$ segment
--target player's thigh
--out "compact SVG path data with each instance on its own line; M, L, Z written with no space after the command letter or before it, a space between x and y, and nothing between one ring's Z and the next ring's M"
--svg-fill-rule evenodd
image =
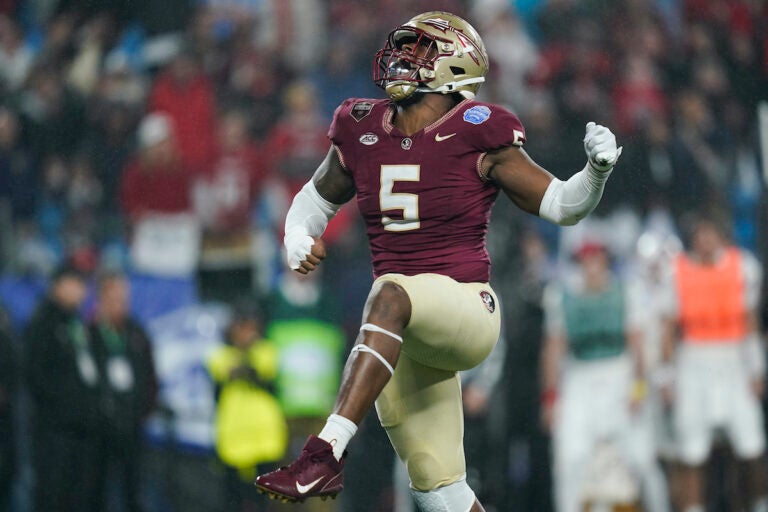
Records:
M592 425L595 420L589 407L585 407L585 402L589 403L589 397L584 395L585 389L571 385L565 391L556 409L556 416L553 434L553 461L559 478L566 477L575 470L586 467L589 461L591 452L596 442L595 430ZM570 384L574 384L571 380Z
M654 427L652 411L649 404L645 403L637 410L632 417L632 421L627 428L623 431L621 436L622 444L621 448L622 452L633 468L642 473L652 467L656 464L656 453L654 439Z
M398 274L387 274L377 279L376 283L391 281L402 287L409 296L411 303L411 316L404 332L403 352L424 365L445 370L458 371L476 366L490 353L498 339L500 328L500 313L496 294L487 283L460 283L446 276L435 274L422 274L414 276L406 276Z
M459 376L455 372L442 370L425 366L413 360L405 354L401 354L394 375L377 399L376 406L380 421L399 457L406 465L413 489L426 491L450 484L462 478L466 471L463 443L463 417Z
M675 401L673 407L673 416L674 434L677 446L677 458L686 465L695 466L703 464L709 454L713 437L714 426L710 418L707 396L709 391L705 376L695 372L695 368L684 367L679 373L675 389Z
M765 433L763 429L763 413L759 401L750 388L746 378L741 382L735 383L734 388L730 394L731 409L726 428L731 445L738 458L745 460L753 459L761 455L765 449Z

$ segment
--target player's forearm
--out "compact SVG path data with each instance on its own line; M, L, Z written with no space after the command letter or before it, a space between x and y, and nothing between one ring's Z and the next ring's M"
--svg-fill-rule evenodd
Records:
M644 380L646 375L645 362L645 357L643 347L643 342L642 333L635 331L630 331L627 336L627 342L629 351L632 359L634 378L637 380Z
M675 377L674 358L677 341L677 323L673 319L667 318L662 321L661 330L661 353L660 362L657 367L653 370L653 374L650 376L655 385L664 388L668 388L672 383Z
M743 344L743 354L750 376L760 378L764 376L766 372L766 362L765 360L766 352L763 338L758 327L757 313L753 311L748 315L748 325L749 333L746 337Z
M286 216L284 242L289 266L294 269L299 267L299 263L309 254L314 241L313 237L320 237L324 232L330 219L335 215L340 206L326 201L316 190L314 183L310 180L295 197Z
M662 364L672 364L674 357L675 347L677 340L677 325L675 321L671 319L664 319L662 323L661 342L661 360Z
M606 181L612 171L597 171L588 162L584 169L575 174L565 181L554 178L543 196L539 210L539 216L544 219L563 226L574 225L593 211L601 199Z
M541 362L541 388L543 393L553 392L557 390L560 372L561 361L565 353L565 340L558 336L550 336L545 340Z

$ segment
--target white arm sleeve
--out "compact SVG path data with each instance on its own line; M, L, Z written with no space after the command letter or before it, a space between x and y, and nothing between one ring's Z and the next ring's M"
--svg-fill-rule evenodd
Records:
M329 221L336 213L341 206L327 201L318 192L312 180L309 180L294 198L286 217L284 243L288 264L291 269L296 269L311 251L314 241L312 237L318 237L322 235L326 228Z
M611 171L602 172L596 170L588 163L583 170L575 174L564 182L556 178L552 180L542 199L539 211L539 217L562 226L574 225L589 214L598 204L602 195L605 183Z

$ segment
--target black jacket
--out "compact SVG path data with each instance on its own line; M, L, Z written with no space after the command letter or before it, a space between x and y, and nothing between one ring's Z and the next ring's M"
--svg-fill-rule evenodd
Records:
M116 328L97 321L91 323L89 328L97 363L101 377L101 412L104 419L105 433L111 437L130 439L137 434L143 421L155 407L157 391L157 381L150 341L143 327L136 321L129 318L120 326Z
M97 432L99 427L99 378L95 363L92 343L87 329L76 311L68 311L49 299L45 299L37 308L24 333L24 373L33 404L33 428L78 435Z
M14 434L15 408L18 375L16 350L10 328L4 320L5 315L4 311L0 310L0 338L0 497L4 486L9 483L15 471L15 438ZM0 499L0 508L3 503Z

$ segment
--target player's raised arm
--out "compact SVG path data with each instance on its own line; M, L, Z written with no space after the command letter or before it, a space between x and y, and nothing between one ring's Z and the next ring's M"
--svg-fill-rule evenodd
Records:
M559 180L534 162L525 151L516 146L511 146L488 155L484 162L488 177L494 180L515 203L523 210L560 225L573 225L586 216L597 206L602 195L605 183L621 153L621 148L617 146L614 134L606 127L591 122L587 124L584 145L588 158L585 168L564 181Z
M304 274L314 270L321 260L325 258L325 248L320 238L327 226L342 204L354 197L355 189L353 179L342 166L335 148L332 147L316 171L312 179L306 183L299 193L295 196L286 216L284 242L288 263L290 268Z

